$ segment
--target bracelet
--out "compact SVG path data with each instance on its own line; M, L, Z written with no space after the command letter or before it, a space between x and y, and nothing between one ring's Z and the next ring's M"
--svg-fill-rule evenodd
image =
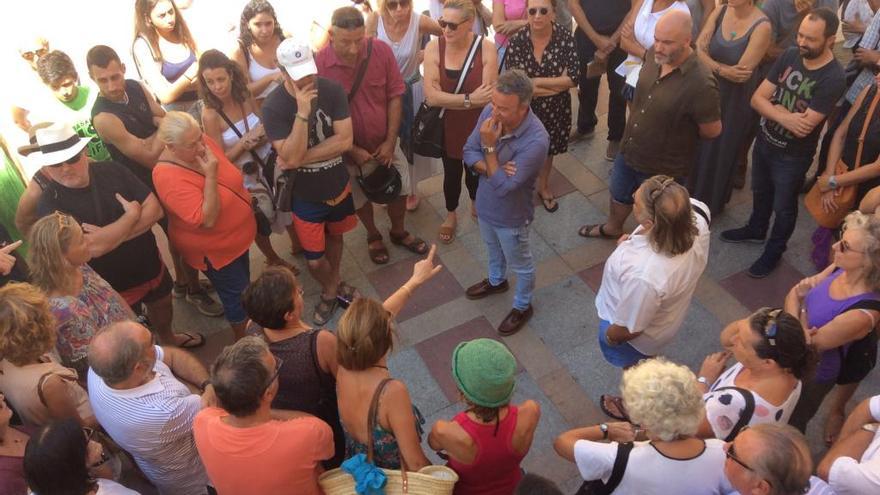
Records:
M210 379L206 379L199 385L199 389L203 392L206 390L207 386L211 384Z
M406 291L408 296L411 296L413 292L412 293L412 289L410 289L406 283L399 288Z
M296 118L296 119L301 120L307 123L309 122L309 120L308 118L303 116L298 113L295 114Z

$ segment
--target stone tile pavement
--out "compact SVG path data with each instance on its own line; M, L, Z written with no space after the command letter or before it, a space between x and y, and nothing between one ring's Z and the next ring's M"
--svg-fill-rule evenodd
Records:
M615 246L612 241L583 239L575 233L581 224L602 220L608 207L607 181L610 163L604 160L606 128L602 116L595 135L571 147L568 153L557 158L551 187L559 197L560 209L552 215L538 206L530 236L537 265L537 286L534 298L535 316L520 333L503 339L493 332L511 306L512 291L480 301L468 301L463 289L485 277L485 251L474 223L467 213L468 201L462 200L458 238L452 245L438 245L438 262L444 266L443 272L415 293L398 320L399 343L389 362L392 374L406 382L414 401L431 423L438 418L449 419L462 408L448 368L453 345L466 338L493 337L505 342L519 362L515 400L534 399L542 405L542 417L532 449L524 462L524 468L555 480L570 494L579 484L576 468L556 456L551 447L554 436L566 429L605 420L595 403L600 394L618 390L621 372L604 362L597 345L597 319L594 302L605 259ZM726 212L714 219L710 259L680 333L667 350L668 357L696 369L706 354L719 350L718 335L726 323L764 305L781 306L785 292L798 279L813 272L809 259L809 237L815 225L802 207L798 226L782 266L764 281L751 280L743 273L760 253L760 246L722 244L718 238L721 230L742 224L751 210L751 195L747 189L735 192ZM407 279L417 256L387 242L392 261L383 267L372 264L367 255L364 229L360 226L346 237L343 277L369 297L385 298ZM406 220L409 231L433 241L444 213L441 176L436 175L418 185L425 200ZM181 330L198 330L209 336L207 345L196 353L208 363L232 337L221 319L202 317L185 303L175 301L175 324ZM317 301L318 289L299 258L308 309ZM875 371L860 387L856 400L880 391L880 373ZM820 437L822 413L813 423L809 436L816 455L824 450ZM273 237L278 252L290 259L289 243L282 235ZM252 277L263 268L262 256L252 248ZM382 209L377 207L377 219L384 232L390 226ZM335 328L336 319L327 326Z

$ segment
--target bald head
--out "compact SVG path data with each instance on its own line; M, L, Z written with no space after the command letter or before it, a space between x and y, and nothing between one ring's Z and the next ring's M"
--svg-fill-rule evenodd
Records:
M692 23L690 13L680 10L670 10L660 18L655 28L654 37L654 59L657 64L678 67L691 55L692 51L690 47Z
M690 13L680 10L673 9L665 13L658 21L655 28L655 33L661 32L667 36L673 36L682 41L686 36L689 42L691 36L693 25Z
M129 378L136 364L143 359L145 349L152 340L149 330L134 321L124 321L111 324L100 331L92 340L89 346L88 357L90 368L110 386L117 384Z

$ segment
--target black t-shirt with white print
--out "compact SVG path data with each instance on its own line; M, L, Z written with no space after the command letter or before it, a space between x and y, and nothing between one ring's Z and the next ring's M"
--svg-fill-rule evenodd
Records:
M293 197L301 200L319 202L335 199L343 192L349 181L349 174L340 156L322 162L306 164L296 169ZM350 117L346 92L337 82L320 77L315 77L318 93L309 118L309 130L308 147L313 147L334 135L333 123ZM289 136L295 122L298 107L295 97L288 92L283 84L272 91L265 100L262 107L264 128L270 141L284 140Z

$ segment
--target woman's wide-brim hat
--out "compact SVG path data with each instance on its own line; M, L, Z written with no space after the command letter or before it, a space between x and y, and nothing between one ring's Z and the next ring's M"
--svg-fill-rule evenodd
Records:
M509 403L515 387L516 360L504 344L496 340L484 338L461 342L453 351L452 362L452 374L459 389L469 402L475 405L485 407L500 407Z

